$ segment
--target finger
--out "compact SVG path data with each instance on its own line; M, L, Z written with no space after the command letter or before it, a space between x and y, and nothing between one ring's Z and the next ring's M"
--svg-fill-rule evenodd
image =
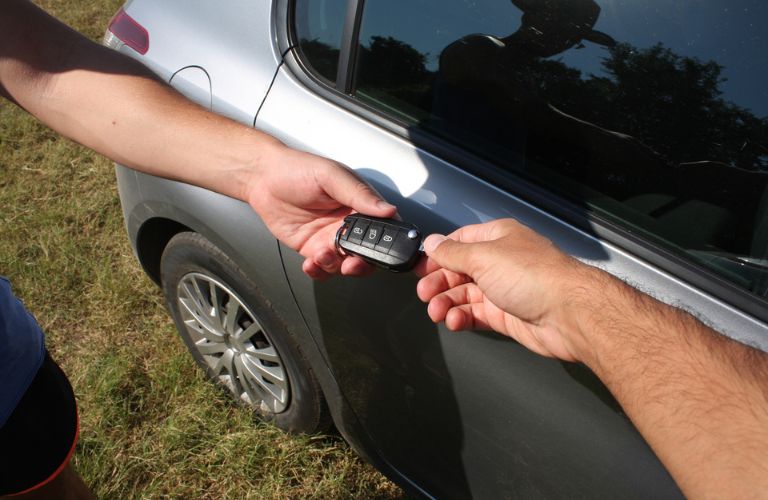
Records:
M413 271L418 276L425 276L443 267L433 258L430 255L438 245L444 241L445 236L438 234L428 236L424 240L424 250L426 255L420 259ZM461 241L467 243L471 243L475 241L487 241L481 237L488 230L483 228L488 224L474 224L457 229L446 237L456 241Z
M427 311L431 319L435 322L444 321L446 315L451 308L472 303L482 303L484 296L478 287L473 282L456 287L434 296L430 299Z
M362 259L358 257L348 257L343 260L340 270L342 275L347 276L363 277L371 274L376 270L373 266L367 263Z
M334 274L338 273L343 261L344 257L338 254L334 244L332 235L335 236L336 223L335 222L316 230L300 249L299 253L312 263L312 267L305 261L308 270L313 271L317 268L321 269L324 273Z
M438 268L434 261L431 265L435 269L429 269L429 259L426 255L422 255L417 262L412 271L419 277L422 278L426 276Z
M446 315L452 306L450 299L442 295L438 295L430 300L427 307L427 313L430 319L435 323L439 323L445 320Z
M341 204L361 213L381 217L393 217L396 213L396 207L384 201L372 187L365 182L355 173L350 169L334 162L333 167L323 170L318 179L319 184L326 193Z
M498 325L493 324L499 319L494 320L489 314L488 308L482 303L475 302L471 303L458 305L447 310L444 321L447 328L452 331L471 330L494 330L520 343L528 349L540 355L548 357L555 357L549 349L538 341L531 333L529 328L519 321L512 320L513 328L499 330Z
M445 321L446 326L450 331L473 330L491 330L492 328L487 320L485 307L480 303L474 303L472 304L465 304L451 308L447 311Z
M302 265L302 271L309 277L315 280L322 281L327 279L331 276L324 271L318 266L314 262L311 258L306 258Z
M343 259L334 249L324 248L316 253L313 258L313 262L325 272L329 274L336 274L340 269Z
M437 234L432 234L427 237L424 242L424 249L429 258L440 266L455 272L470 275L472 274L472 265L471 256L473 252L473 244L463 243L450 239L445 236Z
M420 280L417 284L417 295L423 302L427 302L437 295L455 287L471 282L471 278L466 275L457 273L445 269L441 269L431 273Z
M447 236L452 240L467 243L471 243L489 241L503 237L512 232L524 230L525 226L521 224L514 219L508 218L504 219L499 219L478 224L467 225L459 228Z
M417 264L414 268L413 271L417 276L422 277L426 276L431 273L439 269L444 269L435 260L428 257L429 256L423 255L420 259Z
M524 227L513 219L500 219L489 222L464 226L454 231L447 236L437 234L428 236L424 242L424 248L428 257L417 269L417 273L427 274L440 267L448 267L455 271L469 273L465 270L455 268L462 263L461 255L457 255L453 260L450 256L442 256L444 252L452 252L460 253L459 247L450 244L442 251L437 250L446 239L460 243L478 243L497 239L509 233ZM472 248L463 250L469 252ZM446 248L451 247L455 250L450 250ZM446 261L440 259L450 259Z
M486 311L482 303L469 303L457 305L452 305L450 299L444 296L438 296L428 305L428 313L432 321L436 323L445 322L446 327L452 331L484 329L482 330L492 330L486 316Z
M449 309L446 313L446 317L444 321L447 328L452 331L471 330L494 330L520 343L528 349L542 356L549 357L555 357L546 346L542 345L521 322L515 322L516 327L512 328L507 331L500 331L494 327L494 322L488 314L488 309L481 303L471 303L456 306Z

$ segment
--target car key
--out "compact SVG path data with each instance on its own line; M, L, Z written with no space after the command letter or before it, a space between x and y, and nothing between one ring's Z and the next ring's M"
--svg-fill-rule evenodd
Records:
M335 243L337 250L345 254L359 256L371 264L396 272L409 271L416 263L421 253L422 236L416 225L392 219L387 219L359 214L353 214L345 218L343 224L336 233Z

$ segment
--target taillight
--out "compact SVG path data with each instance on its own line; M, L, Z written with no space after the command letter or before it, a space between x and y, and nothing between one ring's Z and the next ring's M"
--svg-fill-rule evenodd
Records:
M141 54L146 54L149 48L149 35L146 29L131 17L121 8L115 15L110 22L107 35L105 38L105 45L114 46L108 39L110 33L121 42Z

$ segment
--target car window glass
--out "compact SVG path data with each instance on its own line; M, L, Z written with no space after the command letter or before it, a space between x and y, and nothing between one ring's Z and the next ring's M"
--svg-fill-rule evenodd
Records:
M338 68L338 60L346 9L346 0L297 0L295 4L295 24L297 37L304 61L308 63L314 72L329 82L335 82Z
M710 268L735 283L761 296L768 295L768 50L766 35L768 4L762 0L679 0L675 2L651 0L366 0L361 26L356 78L356 97L414 128L425 129L491 160L502 171L524 176L643 237Z

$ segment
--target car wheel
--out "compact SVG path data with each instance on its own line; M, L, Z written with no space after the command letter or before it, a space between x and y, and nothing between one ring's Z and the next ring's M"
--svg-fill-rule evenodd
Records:
M210 379L228 389L236 401L253 408L257 416L287 431L312 433L326 430L330 423L330 416L320 387L296 340L259 290L229 257L199 233L185 232L173 237L165 248L161 260L161 279L166 301L181 336L196 361Z

